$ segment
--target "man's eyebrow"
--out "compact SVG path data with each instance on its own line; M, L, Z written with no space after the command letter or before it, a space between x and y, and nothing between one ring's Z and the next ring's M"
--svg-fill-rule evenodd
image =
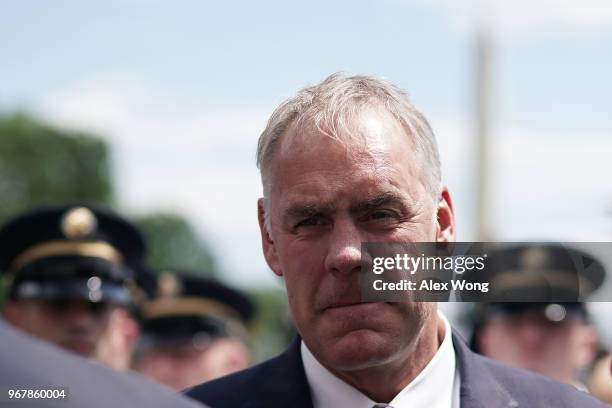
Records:
M293 218L310 217L318 214L329 213L335 211L335 206L330 203L326 204L294 204L290 206L284 211L283 218L285 220Z
M351 212L356 213L365 212L373 210L381 207L387 205L392 205L401 206L404 210L406 207L405 199L401 196L395 193L390 192L381 194L358 203L351 207Z

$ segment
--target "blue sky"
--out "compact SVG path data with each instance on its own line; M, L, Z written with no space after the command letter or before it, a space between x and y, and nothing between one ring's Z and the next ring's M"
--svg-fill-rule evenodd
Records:
M478 1L425 0L272 2L153 1L137 0L95 2L22 0L5 2L0 18L0 111L27 110L60 126L90 129L102 134L112 144L121 206L132 214L157 209L175 209L189 216L217 251L228 280L245 285L278 285L261 257L254 202L261 193L254 157L256 139L273 107L293 92L338 70L386 77L406 89L431 122L438 136L444 166L443 171L455 200L461 240L474 239L474 46L477 21L484 21L494 42L493 103L491 220L498 240L547 239L597 241L612 238L612 164L612 5L597 0L569 1L554 0Z

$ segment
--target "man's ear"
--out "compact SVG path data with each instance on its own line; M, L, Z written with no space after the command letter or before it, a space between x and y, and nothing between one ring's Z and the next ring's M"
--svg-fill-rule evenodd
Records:
M267 228L265 221L266 216L265 212L264 199L260 198L258 201L258 218L262 242L263 253L267 263L274 273L279 276L283 275L279 262L274 241L273 241L270 233Z
M446 186L443 187L437 209L437 225L436 242L450 242L455 241L455 221L452 202L450 195Z

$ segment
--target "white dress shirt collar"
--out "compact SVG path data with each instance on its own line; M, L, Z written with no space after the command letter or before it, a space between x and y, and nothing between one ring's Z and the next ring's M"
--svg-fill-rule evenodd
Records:
M432 359L410 384L405 387L389 404L394 408L459 408L459 390L460 384L459 373L456 367L456 359L452 343L451 328L449 322L442 313L438 312L439 317L444 323L444 338L438 350ZM377 403L336 376L318 362L302 340L301 347L301 353L306 376L310 387L314 408L337 408L341 407L362 408L371 408Z

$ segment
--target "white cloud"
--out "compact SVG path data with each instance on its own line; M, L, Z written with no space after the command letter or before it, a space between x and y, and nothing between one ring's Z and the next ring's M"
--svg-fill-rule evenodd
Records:
M132 81L120 80L106 80L79 84L60 93L43 97L40 108L49 119L62 125L101 132L108 140L122 145L147 146L158 146L173 145L177 142L186 142L205 147L255 141L266 122L269 108L265 106L250 107L198 106L189 106L185 108L184 104L177 104L168 97L154 92L145 86L136 84Z
M507 217L514 222L504 222L503 235L519 238L529 238L597 241L610 239L612 235L612 217L607 213L612 187L608 177L612 172L612 161L608 160L612 142L608 134L555 132L532 132L525 130L510 129L499 133L494 161L498 164L495 206L501 219Z
M268 108L259 106L238 108L218 107L189 107L184 110L148 89L126 81L102 81L80 85L59 94L46 96L40 104L40 113L51 122L64 127L90 130L98 133L111 143L115 158L118 194L122 207L134 212L142 212L160 209L179 211L190 218L219 252L223 268L231 272L229 279L258 284L271 282L273 273L263 273L267 268L261 254L255 206L261 190L254 154L257 138L267 120Z
M612 141L607 133L535 132L523 129L507 127L493 130L490 142L489 169L489 190L490 224L494 230L493 238L506 241L547 239L573 241L590 241L609 240L612 235L612 217L610 213L612 189L608 174L612 174L612 162L609 158ZM431 121L438 138L444 175L455 202L460 239L473 239L475 216L475 138L472 128L463 120L433 117Z
M558 31L580 33L589 33L610 30L612 26L612 2L605 0L515 0L511 1L503 0L468 0L464 1L448 0L409 0L408 3L438 7L444 8L456 27L462 30L471 30L483 25L490 33L510 38L522 38L545 33Z

